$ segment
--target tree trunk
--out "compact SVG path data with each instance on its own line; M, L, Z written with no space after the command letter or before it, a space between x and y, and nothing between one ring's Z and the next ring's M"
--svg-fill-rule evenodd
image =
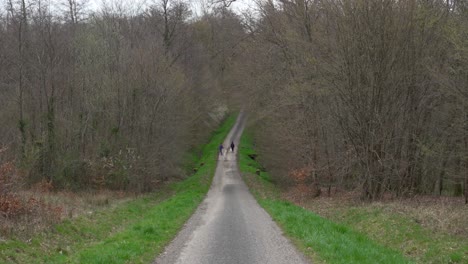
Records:
M19 91L18 97L19 121L18 125L20 134L21 141L21 145L20 150L21 159L25 159L26 139L26 122L24 118L24 111L23 107L24 101L24 82L25 50L25 38L27 27L27 17L25 1L23 0L21 2L21 16L18 33L18 43L19 59L20 63L19 68L19 82L18 87Z
M465 175L464 192L465 200L465 204L468 204L468 168L466 165L465 167Z
M47 158L46 167L44 171L46 172L50 182L53 180L53 170L55 166L56 151L56 147L55 114L55 89L53 83L52 86L51 96L48 101L47 110Z
M464 188L465 204L468 204L468 154L467 156L468 150L468 136L465 132L464 144L465 142L465 149L464 154L465 152L464 169L465 179L464 184ZM467 125L468 114L466 114L465 117L465 128L466 130L468 123Z

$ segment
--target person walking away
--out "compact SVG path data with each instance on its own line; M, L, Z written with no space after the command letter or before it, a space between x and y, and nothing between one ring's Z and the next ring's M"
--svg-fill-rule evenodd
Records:
M223 156L221 155L223 155L223 151L224 147L223 144L220 144L219 147L219 155Z
M235 146L233 141L232 140L231 144L230 148L231 146L231 151L234 152L234 150Z

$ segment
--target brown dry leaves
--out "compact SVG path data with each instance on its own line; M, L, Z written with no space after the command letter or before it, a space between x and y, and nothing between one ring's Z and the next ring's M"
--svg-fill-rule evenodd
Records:
M409 217L422 226L435 232L439 232L464 237L468 237L468 208L464 203L462 197L416 196L410 199L385 199L372 203L360 201L360 192L351 192L340 190L333 190L331 197L323 196L313 199L297 199L297 194L292 190L283 195L283 197L293 202L309 209L326 218L333 218L340 214L339 211L344 211L352 207L361 207L369 209L374 209L379 208L391 214L399 214Z
M301 201L316 197L320 195L321 191L319 187L317 182L312 179L312 175L313 169L312 167L305 167L303 168L291 170L288 176L293 180L294 186L290 190L289 196L295 201Z
M102 190L95 192L88 192L76 193L64 191L57 192L54 187L52 182L44 179L26 190L21 185L21 174L13 162L7 162L0 165L0 237L8 237L15 236L21 238L27 238L36 233L48 228L66 218L73 218L79 215L92 213L100 208L110 206L116 203L128 200L132 194L120 191L110 191Z

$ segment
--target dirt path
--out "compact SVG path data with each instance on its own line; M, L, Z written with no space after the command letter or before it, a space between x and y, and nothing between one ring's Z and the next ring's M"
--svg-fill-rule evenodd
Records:
M178 235L159 257L155 260L156 264L190 263L195 264L228 264L232 263L247 264L261 263L282 264L308 263L305 259L283 235L281 231L271 218L258 204L247 188L240 176L237 164L236 149L234 153L230 151L220 158L210 191L203 202ZM223 144L228 148L232 140L237 146L243 130L245 118L242 113Z

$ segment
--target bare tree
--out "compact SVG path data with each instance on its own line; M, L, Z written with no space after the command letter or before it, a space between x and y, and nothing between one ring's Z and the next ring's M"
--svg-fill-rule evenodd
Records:
M223 7L227 8L231 6L235 1L236 3L236 0L210 0L212 5L217 5L221 4Z
M17 69L18 81L18 112L19 114L18 125L21 141L21 147L20 149L21 157L24 158L26 145L26 124L23 103L24 105L24 97L26 77L25 76L27 44L28 40L28 17L27 6L25 0L21 0L18 4L10 0L8 3L8 10L11 21L15 28L16 39L17 43L18 61Z
M282 0L277 2L267 1L260 3L261 19L255 24L256 30L248 56L255 59L246 70L255 72L246 81L255 91L246 91L258 114L260 128L264 128L259 147L270 170L280 179L287 180L288 171L303 167L311 170L310 179L330 188L332 182L339 182L343 187L360 188L364 198L377 199L385 192L403 196L433 192L436 182L450 181L459 182L459 171L449 175L447 171L460 169L458 154L465 133L452 125L463 121L453 112L466 113L449 99L447 91L457 86L452 81L467 74L459 72L450 74L444 70L444 62L450 61L448 54L461 58L453 47L467 46L461 43L452 46L446 42L445 31L455 20L459 13L453 2L443 1L333 1ZM284 159L284 152L296 153L290 159ZM460 37L462 30L457 28L453 33ZM455 69L450 65L445 69Z

